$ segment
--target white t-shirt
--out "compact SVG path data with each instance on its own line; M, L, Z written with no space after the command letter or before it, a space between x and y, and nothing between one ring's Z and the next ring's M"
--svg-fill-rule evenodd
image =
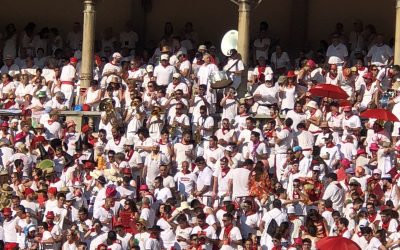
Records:
M229 171L228 176L229 179L232 180L232 198L239 197L245 197L249 195L249 186L248 188L250 170L249 170L245 168L236 168Z
M171 81L172 83L172 76L175 72L176 74L176 68L173 66L169 65L165 67L160 64L154 68L154 75L157 79L156 80L158 86L167 86Z
M198 171L198 176L196 184L197 191L201 191L202 190L204 186L209 186L209 191L206 192L202 195L205 196L210 196L212 192L212 177L213 173L211 169L208 167L206 167L202 170L204 171Z
M192 173L192 172L185 174L181 171L177 173L176 173L174 177L174 181L175 181L177 186L177 190L182 194L186 194L187 195L191 194L191 192L197 179L195 174Z
M388 64L390 57L393 57L394 54L392 49L387 45L385 45L385 44L381 46L373 45L368 52L367 57L371 57L371 64L379 66L389 65Z

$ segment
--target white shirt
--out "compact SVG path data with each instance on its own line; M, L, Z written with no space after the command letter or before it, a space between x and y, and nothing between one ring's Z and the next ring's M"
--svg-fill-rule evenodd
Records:
M176 68L170 65L169 65L165 67L162 65L160 64L156 66L154 70L154 75L157 79L156 80L158 86L167 86L171 81L172 83L172 76L175 72L176 74Z
M329 58L333 56L337 56L338 57L343 61L348 55L347 47L344 44L340 43L339 44L335 46L332 43L328 48L326 53L326 57Z
M390 58L394 55L393 51L388 45L384 44L381 46L373 45L368 52L367 57L371 57L371 64L375 65L380 66L388 65L389 61Z
M344 197L345 199L344 192L344 191L340 184L336 181L332 181L327 187L325 191L322 199L325 200L329 199L332 201L333 205L333 209L334 209L340 212L343 207Z
M198 171L198 176L196 184L197 191L201 191L202 190L204 186L209 186L209 189L202 195L205 196L210 196L212 192L212 176L213 172L212 171L209 167L205 167L202 171Z
M238 197L245 197L249 195L249 186L248 188L250 170L249 170L245 168L236 168L231 170L230 170L228 174L228 178L232 181L232 196L233 198Z
M62 68L62 70L60 78L61 83L62 82L64 81L69 82L73 82L75 80L76 74L76 69L73 65L69 64Z
M193 188L197 178L196 179L196 175L190 172L190 173L185 174L181 171L177 173L176 173L174 177L174 180L177 184L177 190L182 194L187 194L187 195L191 194L191 192Z

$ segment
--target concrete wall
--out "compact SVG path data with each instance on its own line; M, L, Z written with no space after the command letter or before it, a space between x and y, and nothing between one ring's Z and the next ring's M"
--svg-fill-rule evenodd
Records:
M112 26L116 32L121 30L125 21L133 18L137 32L143 34L143 29L147 30L147 40L158 40L163 32L164 22L172 21L176 34L180 34L185 22L191 21L202 40L210 40L218 46L224 33L231 29L237 29L238 10L237 6L228 0L152 0L153 4L152 11L145 16L140 4L142 0L100 0L97 6L97 21L96 32L98 36L106 26ZM334 28L335 23L339 21L343 22L348 33L352 28L352 22L359 17L366 24L371 23L375 24L378 31L385 33L389 39L394 34L395 0L385 0L302 0L302 2L308 2L308 27L303 28L308 35L308 40L314 45L318 45L318 41L322 38L327 39ZM46 26L54 26L59 27L62 34L66 34L71 28L73 22L82 20L82 0L38 0L34 1L20 0L7 1L6 9L0 16L0 30L9 22L13 22L17 25L18 29L22 29L28 21L34 21L39 28ZM298 43L293 31L294 23L303 18L304 9L292 4L293 0L264 0L252 14L251 25L252 35L257 31L259 22L266 20L270 26L269 35L274 38L280 38L282 46Z

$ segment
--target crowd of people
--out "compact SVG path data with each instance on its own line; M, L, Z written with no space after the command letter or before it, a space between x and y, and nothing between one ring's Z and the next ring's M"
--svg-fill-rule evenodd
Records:
M3 41L0 91L2 111L0 127L0 200L1 218L0 237L2 249L85 249L196 250L200 249L293 250L321 249L317 243L329 236L340 236L351 240L365 250L400 249L399 214L400 200L398 162L400 155L400 122L360 118L360 112L379 107L389 110L400 120L400 66L393 64L393 50L371 24L364 27L361 21L356 21L352 32L347 35L342 24L337 23L330 45L322 41L319 50L305 49L296 60L291 60L283 48L267 36L268 25L263 21L252 47L254 66L247 77L243 77L246 67L237 51L233 48L225 58L214 45L200 42L192 24L187 22L182 36L175 35L171 24L167 22L160 46L151 51L137 48L139 38L128 21L124 31L117 37L109 27L97 47L90 88L79 88L82 32L76 22L65 40L55 28L36 31L34 23L29 23L21 33L11 24L7 26ZM347 100L314 96L308 90L323 83L341 87L349 95ZM62 111L101 111L100 119L87 119L80 128L71 120L62 117ZM223 89L213 89L213 75L222 70L226 71L232 84ZM239 94L241 86L247 86L245 95Z

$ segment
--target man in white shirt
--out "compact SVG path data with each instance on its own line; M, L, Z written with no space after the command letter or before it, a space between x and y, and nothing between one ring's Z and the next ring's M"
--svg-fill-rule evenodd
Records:
M156 82L158 86L165 88L163 89L167 88L168 84L172 82L173 74L176 73L176 68L173 66L169 64L169 56L166 54L162 54L160 60L161 58L160 64L155 67L154 72L154 77L156 78Z
M122 56L120 53L117 52L112 55L112 61L106 64L105 65L102 72L102 76L101 85L100 83L101 88L105 90L109 81L111 78L110 76L114 75L118 75L121 71L122 68L121 67L120 63Z
M195 163L198 170L197 174L198 174L194 196L199 198L200 200L201 198L202 203L207 206L211 206L212 184L213 174L211 169L206 165L206 163L205 159L201 156L200 156L195 159Z
M233 82L231 86L236 90L239 86L241 82L242 73L244 69L244 65L236 49L232 49L230 52L231 54L226 65L224 66L224 70L228 72L230 74L229 76Z
M4 64L2 68L0 70L2 75L3 74L8 74L13 77L15 75L20 73L20 69L15 63L14 65L14 60L12 56L7 54L4 60Z
M372 46L368 52L367 56L367 60L369 65L375 65L381 67L382 67L393 64L393 61L394 55L393 51L388 45L384 44L384 38L382 34L378 34L376 37L376 41L375 45Z
M328 173L330 174L326 175L328 184L325 190L323 195L322 200L326 200L329 199L332 201L333 205L333 209L337 210L337 211L341 212L343 207L344 202L345 194L344 190L340 184L337 180L337 175L334 173Z
M69 64L63 67L61 73L60 79L61 83L61 92L63 92L70 108L71 105L73 100L74 95L73 97L74 92L75 82L77 79L77 75L76 66L78 62L78 58L72 57L71 56Z
M348 51L346 45L342 44L340 40L340 35L338 34L334 34L332 38L332 43L328 48L326 54L327 59L328 59L333 56L339 57L342 62L343 62L347 61L348 55Z
M232 169L228 172L229 186L229 192L232 196L232 199L243 200L247 197L249 196L249 179L250 171L253 167L254 163L251 159L246 159L243 164L243 167L239 168Z
M273 83L273 76L271 75L266 75L265 78L265 83L258 86L253 95L254 99L258 104L257 114L270 114L271 110L272 107L277 104L279 100L278 95L278 90L279 90Z
M273 219L276 223L278 227L279 227L281 223L288 220L287 214L282 209L282 203L279 199L275 199L273 202L273 209L265 213L260 221L259 226L260 231L262 232L261 241L260 243L263 248L263 246L265 247L268 243L268 242L267 238L271 237L274 235L269 235L267 231L269 226L269 225Z

